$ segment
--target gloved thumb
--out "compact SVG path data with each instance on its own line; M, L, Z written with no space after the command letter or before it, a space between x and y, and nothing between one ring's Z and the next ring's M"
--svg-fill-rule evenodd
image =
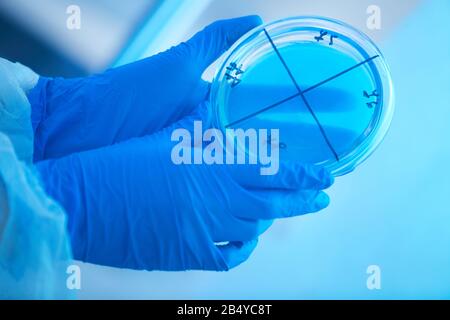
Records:
M189 55L192 60L196 62L200 72L202 72L236 42L242 35L261 24L262 22L261 18L256 15L252 15L243 17L225 20L220 20L211 24L198 33L186 43L189 51Z

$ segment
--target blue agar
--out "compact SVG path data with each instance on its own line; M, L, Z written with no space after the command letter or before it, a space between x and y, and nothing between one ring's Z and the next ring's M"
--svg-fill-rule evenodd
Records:
M281 138L277 141L281 160L320 164L329 167L335 175L345 174L353 170L356 165L366 158L381 141L389 125L392 114L391 83L389 72L377 48L372 46L372 52L367 52L346 33L340 33L339 30L308 24L299 28L292 27L292 22L299 18L288 19L291 25L278 33L269 27L262 28L249 35L247 40L237 46L225 62L213 87L213 107L215 107L216 125L222 129L278 129ZM384 104L386 99L389 99L386 109Z

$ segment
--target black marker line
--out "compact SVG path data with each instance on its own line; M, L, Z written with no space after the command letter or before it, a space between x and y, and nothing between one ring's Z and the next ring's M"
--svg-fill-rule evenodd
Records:
M310 87L303 91L303 93L305 93L315 89L318 87L322 86L322 85L331 81L365 64L379 57L379 55L377 55L372 57L371 57L341 72L333 76L314 85Z
M341 76L379 57L379 55L377 55L366 59L366 60L355 65L339 73L308 88L302 91L304 94L315 89ZM297 97L301 96L301 93L297 93L293 95L273 104L242 118L231 123L225 126L227 128L244 121L259 114L269 110L291 100Z
M230 123L229 124L224 127L227 128L244 121L266 111L276 107L282 104L299 96L299 94L297 93L293 95L277 102L264 108L259 110L240 119Z
M298 84L295 79L292 73L275 44L265 28L264 27L264 32L266 36L271 44L279 59L288 73L292 81L296 87L304 103L305 104L317 125L325 141L329 148L332 152L337 161L340 161L337 153L333 147L330 140L327 136L325 131L313 110L312 109L303 92Z

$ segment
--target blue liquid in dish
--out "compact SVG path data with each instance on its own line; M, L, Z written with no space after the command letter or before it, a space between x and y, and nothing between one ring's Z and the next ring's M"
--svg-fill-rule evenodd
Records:
M240 79L240 83L231 89L220 111L221 127L248 129L279 129L280 139L280 159L299 161L305 163L324 163L336 161L353 150L370 133L376 112L381 103L369 104L377 101L378 80L371 62L362 65L334 79L315 87L319 83L362 62L362 59L346 55L332 46L310 42L294 42L278 46L278 50L290 71L291 76L274 50L269 50L250 65L246 67ZM303 93L303 98L299 93L299 88Z

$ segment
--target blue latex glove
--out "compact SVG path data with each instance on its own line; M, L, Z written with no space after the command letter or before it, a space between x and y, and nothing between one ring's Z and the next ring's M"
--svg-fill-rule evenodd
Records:
M63 205L69 216L69 228L75 258L89 262L113 266L153 270L179 270L194 269L227 270L246 260L256 245L257 237L270 225L273 218L295 215L320 210L328 204L328 197L319 190L331 184L332 178L324 171L318 168L293 164L282 164L278 175L262 177L257 166L211 166L205 165L175 166L169 157L173 146L170 135L175 127L191 128L193 119L203 117L206 111L204 102L209 86L199 78L203 70L245 32L260 23L259 17L251 16L237 19L216 22L184 44L151 58L88 78L71 80L55 79L41 79L38 88L29 95L33 106L33 122L36 133L36 159L58 158L38 163L37 167L45 183L48 193ZM216 242L230 241L227 245L217 246ZM81 150L89 151L72 154Z
M93 76L75 79L49 78L41 77L38 84L28 96L32 106L32 120L35 133L35 161L63 156L75 152L98 148L155 132L191 113L196 106L204 100L208 93L209 84L201 80L201 73L246 32L260 24L262 20L257 16L249 16L236 19L217 21L195 35L192 39L158 55Z
M261 176L258 165L174 165L171 160L171 150L175 143L171 141L171 134L175 128L193 129L193 120L199 118L205 121L206 105L201 104L197 113L153 134L123 142L115 145L38 163L37 167L45 183L47 192L63 205L69 216L69 227L74 257L87 262L118 267L153 270L184 270L191 269L214 270L227 270L245 261L256 246L258 236L268 228L274 218L287 217L321 210L328 205L329 200L326 194L319 190L328 187L333 180L325 170L316 167L282 163L277 175ZM221 246L216 242L229 242Z

